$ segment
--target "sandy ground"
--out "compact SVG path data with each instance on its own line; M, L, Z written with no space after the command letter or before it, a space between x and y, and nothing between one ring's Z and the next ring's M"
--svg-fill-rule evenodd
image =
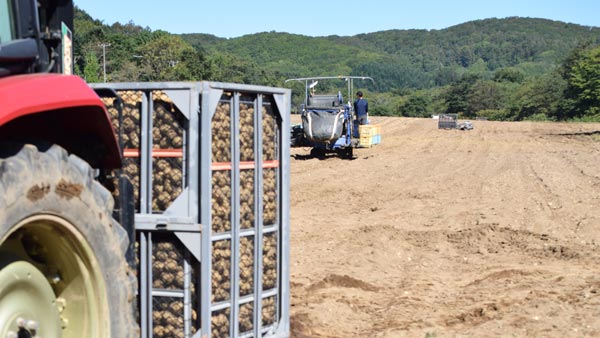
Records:
M369 149L357 149L353 161L332 156L322 159L308 157L310 148L293 148L291 166L291 337L600 337L600 124L511 123L475 121L472 131L439 130L435 120L374 117L373 122L382 125L382 143Z

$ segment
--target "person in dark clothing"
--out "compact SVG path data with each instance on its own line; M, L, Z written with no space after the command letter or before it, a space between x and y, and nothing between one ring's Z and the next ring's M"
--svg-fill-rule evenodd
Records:
M368 123L368 102L367 100L363 98L363 94L362 91L358 91L356 95L357 95L357 98L354 103L354 109L356 114L356 118L358 122L359 125L367 125Z

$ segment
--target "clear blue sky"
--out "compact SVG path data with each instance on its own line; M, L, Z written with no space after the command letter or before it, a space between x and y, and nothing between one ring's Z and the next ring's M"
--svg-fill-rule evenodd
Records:
M490 18L502 18L514 16L551 19L588 26L600 27L600 0L549 0L545 1L537 0L413 0L409 1L393 0L237 0L222 1L198 0L144 1L140 0L74 0L75 4L93 17L109 25L117 22L126 23L132 20L135 24L155 30L164 30L171 33L206 33L227 38L268 31L285 32L313 36L341 35L346 36L392 29L442 29L468 21Z

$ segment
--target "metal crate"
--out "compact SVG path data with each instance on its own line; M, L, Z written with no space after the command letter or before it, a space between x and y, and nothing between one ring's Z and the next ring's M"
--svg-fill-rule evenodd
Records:
M143 338L202 337L289 337L289 145L290 89L212 82L202 82L132 83L112 83L92 84L106 104L121 143L124 161L122 172L133 184L135 213L136 260L138 279L139 321ZM115 200L119 200L119 189L113 189Z
M441 114L443 115L439 115L438 126L439 129L456 129L457 127L458 114Z

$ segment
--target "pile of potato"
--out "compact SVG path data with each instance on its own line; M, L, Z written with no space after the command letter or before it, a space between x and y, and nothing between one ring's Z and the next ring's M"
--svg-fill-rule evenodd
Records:
M183 302L181 299L163 298L164 297L156 298L155 296L153 307L153 337L184 338L184 332ZM192 316L192 323L197 320L195 310ZM192 334L196 332L197 328L193 325L192 330Z
M153 243L152 258L152 273L154 278L153 283L153 288L157 289L180 290L184 290L184 258L180 250L173 241L161 241L157 243Z
M231 230L231 171L212 171L212 190L211 207L212 231L215 233L219 233L226 232Z
M244 296L252 294L254 290L254 235L249 237L240 237L240 260L239 264L240 274L240 296Z
M228 308L222 310L216 311L212 314L211 323L211 337L223 338L231 336L229 328L230 322L230 316L231 310ZM239 332L244 333L254 329L254 324L253 320L254 314L254 307L252 302L240 305L239 310ZM276 321L276 301L275 297L270 297L262 300L262 325L266 326L274 324Z
M263 290L268 290L272 289L276 287L277 277L277 238L275 233L270 233L263 236L263 281L262 279L263 286Z
M276 222L277 212L277 174L276 169L269 169L265 168L263 171L263 219L264 225L271 225ZM262 117L263 135L263 159L267 161L277 160L277 147L276 138L277 124L274 116L271 110L267 110L266 107L263 107Z
M223 101L217 106L212 122L212 162L231 162L232 158L231 147L231 134L230 103Z
M263 222L265 226L272 225L277 221L277 174L276 169L263 169Z
M153 149L177 149L182 150L184 145L184 129L181 120L181 115L177 110L171 99L164 93L160 91L152 91L153 105L152 119L153 123L152 134ZM183 157L177 158L153 158L152 211L164 211L182 193L184 184L183 169ZM118 112L113 98L104 98L103 100L108 109L115 132L122 130L123 149L130 149L141 150L141 108L143 92L139 91L119 91L123 106L122 126L120 130ZM123 170L134 186L134 197L137 209L139 210L140 178L140 157L127 157L125 161Z
M212 211L211 215L212 221L212 229L215 233L231 231L231 171L224 170L222 171L213 171L212 176L212 197L211 201ZM224 163L231 162L231 130L230 107L229 103L223 101L217 106L212 123L212 162Z
M211 301L214 303L230 299L231 279L230 273L231 269L231 240L223 240L221 241L217 241L213 243L212 252L212 274L211 278L212 292Z
M211 337L218 338L223 338L230 337L230 332L229 328L230 322L230 308L225 309L213 312L211 319Z
M277 143L276 139L277 135L277 122L270 106L263 106L262 113L262 122L263 132L262 136L263 144L263 160L273 160L277 159Z
M262 306L262 324L263 326L267 326L275 323L276 319L276 301L275 297L271 297L263 299Z
M177 244L175 238L157 238L153 244L152 253L152 261L153 289L180 290L184 290L184 248ZM184 337L184 306L183 299L179 298L163 297L154 297L153 302L153 337ZM191 288L192 298L196 298L196 286L192 278ZM196 323L198 318L196 309L192 309L192 323ZM196 331L196 325L192 325L192 331Z

